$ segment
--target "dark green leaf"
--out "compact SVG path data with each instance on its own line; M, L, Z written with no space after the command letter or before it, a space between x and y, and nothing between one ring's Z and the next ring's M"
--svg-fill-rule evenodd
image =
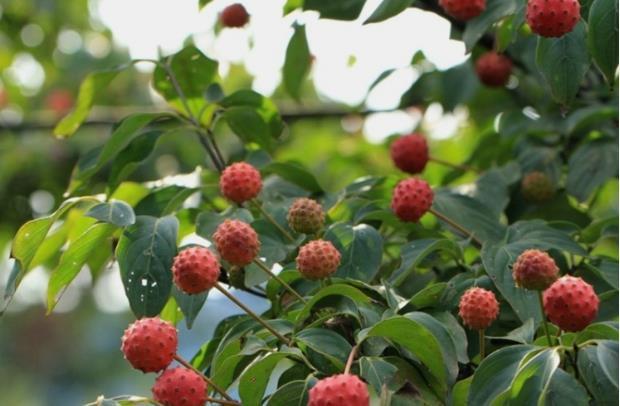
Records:
M597 187L601 186L609 179L618 176L618 144L617 139L605 138L600 138L582 145L572 154L569 163L567 182L566 185L567 191L581 201L586 201Z
M267 127L269 135L274 138L278 138L283 131L284 125L280 116L277 108L273 101L251 90L240 90L224 98L220 103L221 106L227 109L235 107L249 107L253 108L263 121Z
M133 224L135 221L135 215L132 207L123 201L119 200L106 202L95 205L88 210L85 215L97 219L97 220L115 225L119 227L124 227Z
M190 295L178 289L176 285L172 285L172 295L181 311L185 317L186 324L188 329L191 329L195 320L203 306L207 298L209 292L208 291L198 294Z
M580 21L572 31L558 38L549 38L539 37L536 53L536 65L550 88L553 97L559 104L570 105L574 99L590 63L585 37L586 33L585 25Z
M570 236L559 230L550 227L540 220L522 221L513 224L509 227L505 236L494 241L490 241L484 244L481 253L483 265L497 288L515 311L518 317L525 323L530 317L534 319L536 323L540 322L540 311L537 297L534 291L517 288L512 277L511 266L516 259L524 250L535 248L543 250L555 249L569 252L579 255L585 255L583 248L573 241Z
M299 100L301 87L310 69L311 63L311 58L307 40L305 26L295 25L294 29L294 33L289 42L286 52L285 60L283 68L283 76L282 81L287 92L295 99Z
M258 359L245 369L240 377L239 390L239 394L243 405L252 406L258 406L262 404L262 399L269 380L276 365L285 358L290 356L291 354L284 352L276 352L264 356Z
M489 29L492 25L503 17L515 14L519 7L519 2L512 0L491 0L487 1L485 10L478 16L467 22L465 30L463 33L463 40L466 46L466 51L470 52L478 41Z
M597 66L605 76L609 84L613 85L618 62L619 55L618 51L619 45L618 41L619 35L619 11L618 0L595 0L592 4L590 8L588 20L588 47Z
M585 406L589 404L589 398L586 390L581 383L576 380L573 376L558 368L554 373L545 394L545 405L550 406L564 406L568 405Z
M314 175L301 165L294 162L273 162L262 168L262 172L266 174L275 174L292 183L300 187L313 193L321 193L323 190L314 176Z
M300 344L307 347L320 354L332 363L336 370L340 370L344 369L347 358L351 350L351 345L340 335L330 330L318 328L310 328L302 330L294 337Z
M343 0L335 1L313 0L305 0L303 4L303 10L314 10L320 12L321 18L341 20L355 20L359 15L364 5L365 0Z
M115 189L121 181L125 180L136 168L150 156L160 138L165 133L159 130L155 130L142 133L136 138L124 149L120 151L112 163L108 180L108 184L111 190Z
M437 252L444 253L448 256L455 259L462 259L462 252L460 248L454 241L447 239L417 239L402 246L401 251L401 260L400 267L389 277L389 282L395 286L399 286L420 264L427 257Z
M148 216L137 216L135 224L126 228L121 236L116 251L116 256L118 261L125 290L132 310L138 318L145 316L155 316L163 309L170 295L172 284L172 275L171 268L173 259L176 254L176 244L178 225L176 218L171 216L160 218Z
M342 296L351 300L356 303L368 303L372 300L359 290L351 286L343 284L334 284L322 289L312 296L312 298L305 304L303 309L298 314L296 320L297 326L301 323L310 315L311 311L315 304L324 298L330 296Z
M153 217L163 216L171 213L178 209L191 195L197 192L197 189L174 185L170 185L162 188L153 190L146 196L138 202L134 209L136 215L155 216Z
M341 258L340 265L335 275L339 277L357 279L366 282L372 281L378 271L381 263L383 248L383 238L375 228L364 224L353 226L341 223L337 223L329 227L324 235L324 239L331 241L341 252Z
M410 6L413 0L383 0L370 16L364 23L364 24L380 22L397 15Z
M222 116L226 121L234 133L246 144L253 142L268 150L272 149L273 145L273 140L268 125L256 109L252 107L242 106L227 108Z
M382 387L390 382L398 370L394 365L378 357L361 357L359 360L360 376L374 388L376 393L381 393Z
M196 220L196 233L206 239L211 239L218 226L227 219L236 219L245 222L249 224L253 222L253 217L250 211L246 209L232 206L220 213L213 211L206 211L199 214Z
M598 346L590 346L580 349L578 353L578 367L581 378L592 395L596 404L607 405L616 404L618 399L617 373L616 369L615 382L609 379L608 371L609 373L612 367L617 368L618 358L618 342L602 341L598 344L607 343L609 349L614 349L616 359L605 359L602 363L599 357L599 353ZM602 350L604 356L607 348ZM610 365L615 361L615 365Z
M510 341L515 342L522 344L527 344L531 343L534 337L535 331L535 325L533 319L528 319L523 325L511 331L504 336L488 336L488 338L493 339Z
M306 404L303 400L304 394L307 390L307 386L306 381L296 380L287 383L279 387L272 395L267 402L267 406L294 406L292 405L302 406Z
M476 181L476 190L474 196L478 201L490 209L494 214L498 216L504 211L508 204L510 199L510 187L521 179L521 175L519 165L515 162L511 162L499 168L493 168L483 173Z

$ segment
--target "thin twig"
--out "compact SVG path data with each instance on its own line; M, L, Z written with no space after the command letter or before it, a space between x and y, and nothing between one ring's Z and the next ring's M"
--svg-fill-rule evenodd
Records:
M551 339L544 309L542 293L539 289L537 292L539 301L540 308L545 334L546 335L549 347L553 347L553 343Z
M265 210L263 208L261 204L258 200L252 198L251 202L261 213L264 217L278 229L289 241L294 243L295 239Z
M359 348L359 344L355 344L357 345L353 346L351 351L349 355L345 366L344 373L346 375L350 373L350 370Z
M478 174L479 172L477 169L465 164L457 164L453 163L437 158L433 157L429 157L430 161L441 165L450 167L461 171L466 172L470 171L475 173Z
M283 286L287 290L303 303L307 303L307 301L294 289L286 282L276 274L271 271L263 262L257 259L254 259L254 263L262 270L273 278Z
M227 394L225 390L224 390L218 386L210 379L200 371L197 369L190 363L177 354L175 354L174 359L186 368L190 369L201 376L205 381L209 385L217 392L226 399L232 401L233 399ZM232 404L238 404L236 401Z
M459 224L432 208L430 208L429 211L431 213L441 220L453 227L472 240L477 246L481 247L483 242L476 237L475 238L474 234Z
M485 331L486 330L483 329L479 330L479 341L480 357L481 363L485 357L486 353L485 352Z

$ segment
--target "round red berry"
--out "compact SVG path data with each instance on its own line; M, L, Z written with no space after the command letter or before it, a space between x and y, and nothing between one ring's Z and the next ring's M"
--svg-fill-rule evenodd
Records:
M471 19L481 14L486 8L486 0L439 0L439 4L446 12L448 14L457 20L464 21Z
M180 252L174 259L172 270L175 284L184 292L190 294L196 294L201 293L210 289L217 283L220 273L220 265L218 260L214 254L208 249L203 247L191 247Z
M560 37L573 30L580 18L580 4L578 0L528 0L526 11L526 20L533 32L544 37Z
M322 206L314 200L307 198L300 198L295 200L289 209L287 217L289 226L296 232L307 234L312 234L320 231L324 224L325 218Z
M571 332L575 332L580 331L587 327L597 316L599 304L599 299L592 286L579 277L574 277L567 275L560 278L551 285L543 294L543 305L545 313L551 322L558 326L560 329Z
M521 183L521 191L524 198L530 202L541 203L551 200L555 194L555 187L551 179L545 173L537 171L533 171L524 176Z
M309 395L308 406L325 406L329 405L352 406L369 406L369 394L367 386L360 378L354 375L346 374L340 374L319 380L310 390Z
M239 28L245 26L249 20L249 15L244 6L238 3L229 6L222 10L219 17L221 23L224 27L233 28Z
M476 72L481 82L490 87L502 87L507 83L510 77L512 69L512 61L507 57L501 54L494 52L487 52L478 58L476 62Z
M308 279L315 280L321 279L327 277L336 272L340 263L341 255L331 242L323 240L315 240L306 244L300 248L296 261L298 269L303 276Z
M553 258L545 252L535 249L531 249L523 252L517 259L513 265L513 277L517 286L531 290L546 290L559 276L559 270Z
M144 372L156 372L164 369L172 362L177 350L178 341L176 328L171 324L157 317L139 319L130 325L125 331L122 337L121 344L121 350L126 358L133 367Z
M258 195L262 187L262 182L260 172L251 165L244 162L239 162L231 165L224 169L221 175L219 184L221 193L228 199L237 203L241 203L254 198Z
M152 392L156 401L166 406L203 406L207 400L207 385L203 378L195 372L187 368L180 367L165 370L156 380L152 388Z
M260 244L257 233L249 224L238 220L226 220L218 226L213 236L216 248L223 259L234 265L242 267L248 265L255 259L259 252Z
M412 178L401 181L397 184L394 190L391 205L394 212L401 220L411 222L417 222L431 207L433 200L433 192L428 183L423 180L416 178Z
M459 315L462 319L465 325L474 330L483 330L490 326L493 321L497 318L499 311L499 304L493 292L479 287L474 287L467 290L461 297L459 305Z
M428 147L426 139L422 134L416 133L403 136L397 139L391 144L390 149L391 158L396 166L402 171L413 174L419 173L423 171L429 159Z

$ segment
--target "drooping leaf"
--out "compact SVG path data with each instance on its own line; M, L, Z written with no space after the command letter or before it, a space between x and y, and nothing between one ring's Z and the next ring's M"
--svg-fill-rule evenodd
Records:
M322 193L323 189L319 184L314 175L301 165L294 162L273 162L262 168L262 172L266 174L275 174L296 185L313 193Z
M590 61L586 44L586 29L583 23L579 22L572 31L558 38L547 38L539 37L536 53L536 65L550 89L553 97L557 102L566 105L572 104L584 76L588 69Z
M172 281L172 275L171 268L173 259L176 254L176 242L178 226L177 218L171 216L159 218L148 216L137 216L134 224L126 228L121 236L116 251L116 255L119 265L126 294L133 312L138 318L146 316L155 316L163 309L171 293Z
M192 329L193 324L204 304L207 298L209 292L208 291L198 294L190 295L178 289L176 285L172 285L172 295L181 311L185 317L186 324L188 329Z
M599 346L603 343L607 343L601 354L603 356L615 353L615 357L606 358L601 361L598 346L589 346L579 350L577 361L580 377L585 383L594 400L598 404L616 404L618 397L618 382L617 378L618 348L618 343L611 341L600 341ZM610 374L614 367L616 375L614 379L610 379Z
M239 394L243 405L254 406L258 406L262 404L262 400L269 380L274 369L279 362L292 355L286 352L277 352L275 353L270 353L256 360L244 370L240 377Z
M606 78L609 84L613 84L619 58L618 50L619 46L618 40L619 34L619 8L617 0L595 0L590 7L588 21L588 47L596 64Z
M398 370L394 365L384 360L380 357L361 357L359 360L360 376L370 384L374 388L376 393L381 393L382 387L391 381Z
M460 248L454 241L447 239L417 239L402 246L401 251L401 260L400 267L389 277L389 282L395 286L399 286L419 265L427 257L435 253L442 253L454 259L462 259L462 252Z
M119 227L124 227L133 224L135 221L135 215L132 207L123 201L119 200L113 200L115 201L106 202L95 205L88 210L85 215L106 223L112 224Z
M600 138L593 141L583 144L571 155L568 166L568 175L566 183L567 191L581 201L586 201L597 187L601 186L609 179L618 176L618 144L617 139L605 138Z
M519 7L519 2L512 0L488 0L486 4L485 10L478 16L467 22L465 30L463 34L463 40L466 46L466 51L470 52L479 40L489 29L492 25L504 17L515 14Z
M330 241L341 251L341 258L340 265L335 275L340 277L356 279L368 282L372 280L379 270L383 249L383 238L376 229L370 226L363 224L352 226L346 224L340 223L329 226L323 238Z
M305 26L295 25L294 29L294 33L289 42L286 52L285 60L283 68L283 81L284 87L291 97L299 101L301 87L305 79L309 72L311 64L311 58L307 40Z
M377 7L369 17L365 20L364 24L380 22L388 19L399 14L407 8L412 4L412 0L383 0Z
M157 143L165 133L160 130L154 130L145 132L131 142L120 152L112 162L108 183L110 190L113 190L135 170L142 163L151 155Z
M554 373L545 392L545 404L551 406L564 406L568 404L575 405L589 405L589 397L584 386L571 375L562 370L563 369L557 368Z
M164 216L170 214L180 207L190 196L198 191L198 189L175 185L172 185L152 190L150 193L138 202L134 209L135 215L155 216L153 217Z
M330 330L318 328L308 328L301 331L295 336L295 340L304 346L308 347L315 352L320 354L331 362L337 371L344 369L347 358L351 350L351 345L340 335Z

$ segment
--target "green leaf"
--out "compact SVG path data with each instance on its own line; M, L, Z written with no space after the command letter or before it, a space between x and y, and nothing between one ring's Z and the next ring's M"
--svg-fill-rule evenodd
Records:
M160 130L146 131L128 144L116 157L112 162L108 183L110 190L113 190L124 180L142 163L150 156L164 132Z
M169 72L159 64L153 74L153 86L158 93L173 106L180 111L192 115L201 121L202 117L198 117L206 104L204 97L205 92L211 83L215 80L218 66L217 62L208 58L195 46L190 45L173 55L165 59L162 63L167 64L178 85L179 89L175 87L173 78L169 77ZM177 90L182 92L190 112L186 112L185 106Z
M476 370L471 383L467 404L472 405L490 405L501 393L509 388L518 370L520 364L525 357L531 352L537 350L537 347L529 345L517 345L502 348L492 353L484 359Z
M589 346L579 350L577 363L581 379L586 385L589 391L592 395L596 404L616 404L618 398L617 371L614 379L610 379L609 374L613 368L617 368L618 358L618 342L602 341L598 344L606 343L607 348L603 349L601 355L607 355L609 349L612 355L615 351L615 359L604 359L601 363L598 346ZM611 365L614 361L616 365Z
M618 389L618 381L619 371L618 366L619 357L618 342L616 341L602 340L597 346L597 356L601 369L608 380L611 382L617 393Z
M305 26L294 25L294 33L289 42L286 52L285 60L283 68L283 76L282 80L285 88L289 95L299 101L301 87L310 70L311 62L311 58L307 40Z
M570 135L578 133L583 133L590 129L596 129L601 123L618 118L618 105L592 105L578 109L569 114L567 118L561 123L562 131L566 134Z
M296 380L287 383L279 387L272 395L267 402L267 406L303 406L307 404L306 399L304 399L304 394L308 391L307 382L308 381Z
M116 251L116 256L118 261L125 290L130 306L136 317L155 316L163 309L170 295L172 284L172 275L171 268L173 259L176 254L176 243L178 227L177 218L170 216L159 218L148 216L137 216L135 224L126 228L121 236Z
M136 215L144 215L158 217L170 214L179 208L190 196L198 191L198 189L174 185L170 185L162 188L153 190L146 196L138 202L134 209Z
M196 220L196 233L200 236L207 239L211 239L218 226L227 219L234 219L242 221L249 224L253 222L253 216L249 210L242 208L232 206L220 213L212 211L206 211L199 214Z
M239 379L239 393L242 404L249 406L258 406L262 404L262 399L264 395L267 384L276 365L282 360L290 356L290 353L282 352L268 354L259 358L244 370Z
M469 363L469 359L467 349L468 346L467 337L464 329L454 316L449 312L443 311L441 312L434 312L430 313L433 317L442 323L444 328L447 330L454 345L456 351L458 362L465 364Z
M430 376L428 376L433 387L440 393L445 394L448 388L447 377L448 379L447 371L443 363L442 351L439 343L433 335L425 326L418 322L401 316L397 316L380 321L372 327L361 331L358 335L358 343L370 337L381 337L401 346L413 354L427 369Z
M436 192L433 203L433 208L440 213L470 232L475 238L483 242L490 240L497 240L501 238L505 231L505 227L498 220L497 216L485 206L476 200L467 196L456 194L446 190L440 190Z
M116 229L115 225L103 223L97 223L91 226L74 241L63 254L58 265L51 275L48 283L47 300L47 313L49 314L54 308L58 300L57 296L78 274L95 250L99 249L106 239L110 238Z
M340 335L330 330L319 328L309 328L301 331L295 336L295 340L303 346L307 346L327 359L333 364L336 370L343 370L348 356L351 350L351 345Z
M284 129L284 125L280 116L277 108L273 101L251 90L240 90L222 99L220 105L226 109L242 107L252 108L263 122L270 137L274 138L278 138ZM239 137L247 136L248 139L253 139L252 134L239 134L231 125L231 127ZM237 115L241 116L248 113L233 113L233 119ZM239 124L241 127L239 131L246 131L246 128ZM266 139L262 142L271 143L271 139ZM254 124L262 128L263 125ZM256 120L256 116L252 115L253 119Z
M376 393L381 393L383 385L388 385L388 383L392 380L398 369L397 367L379 357L361 357L359 360L360 376L374 388Z
M618 173L618 156L619 152L617 139L605 138L600 138L582 145L570 156L568 167L568 175L566 183L567 191L581 201L586 201L594 191L598 187L604 184L610 178L617 177Z
M558 368L554 373L545 394L544 404L550 406L583 405L589 405L589 397L586 390L580 382L576 380L573 376Z
M393 286L398 286L409 277L410 274L419 266L421 262L429 256L436 253L444 253L448 256L455 259L462 259L462 252L460 248L454 241L447 239L417 239L402 246L401 251L401 260L400 267L390 276L389 281Z
M516 162L512 161L502 167L490 169L480 175L476 182L476 190L474 196L478 201L490 209L496 216L500 216L506 208L510 200L510 187L521 179L521 172L519 166Z
M496 44L497 52L504 52L508 47L508 46L516 41L521 27L525 21L525 14L526 2L518 2L517 9L514 14L506 17L500 22L496 32Z
M364 5L365 0L345 0L335 1L313 0L305 0L303 4L303 10L314 10L320 13L321 18L341 20L355 20L359 15Z
M351 286L344 284L334 284L322 289L312 296L312 298L305 304L303 308L298 314L296 320L296 324L299 325L310 315L311 311L315 304L324 298L330 296L341 296L349 299L357 303L368 303L372 300L359 290Z
M199 10L201 10L213 0L199 0Z
M365 21L364 24L380 22L397 15L403 11L407 8L412 4L412 0L383 0L381 3Z
M503 340L515 342L522 344L526 344L531 343L534 337L535 331L535 325L533 319L528 319L523 325L509 332L504 336L486 336L490 339Z
M188 329L191 329L195 320L203 306L207 298L209 292L208 291L198 294L190 295L178 289L176 285L172 285L172 295L181 311L185 317L186 325Z
M550 89L553 97L557 102L569 106L573 101L590 63L586 42L586 29L583 23L579 22L572 31L558 38L549 38L539 37L536 53L536 65Z
M469 394L471 383L473 379L473 376L460 381L455 384L452 390L452 401L451 406L467 406L467 399Z
M314 175L301 165L295 162L272 162L261 169L264 174L275 174L288 181L300 187L313 193L322 193L323 190L316 179Z
M581 255L586 254L583 248L572 240L570 236L562 231L550 227L544 222L540 220L520 221L509 226L505 236L494 241L489 241L482 246L481 257L485 268L495 285L514 310L521 321L526 322L529 318L533 318L537 324L541 319L538 299L535 292L516 287L512 275L511 266L518 256L527 249L537 248L543 250L555 249Z
M268 150L273 149L273 142L268 125L254 108L245 106L233 107L226 109L222 116L226 121L234 133L240 138L242 142L246 144L254 142Z
M371 282L379 270L381 263L383 248L383 238L376 229L365 224L361 224L354 226L341 223L337 223L329 227L325 233L323 238L334 243L341 253L341 263L334 276L346 278L357 279L366 282Z
M114 201L106 202L95 205L88 210L85 215L96 219L103 222L115 225L119 227L124 227L133 224L135 221L135 215L131 206L120 200L116 200Z
M489 30L491 26L502 18L516 13L519 7L518 2L514 0L488 0L484 11L478 16L467 22L466 27L463 33L463 41L466 46L466 52L470 52L482 36Z
M120 71L124 70L126 66L114 69L90 73L81 83L78 97L76 103L75 109L61 120L54 129L54 135L59 138L64 138L72 136L86 119L95 100L106 90L108 85L117 75Z
M618 0L595 0L592 4L590 8L588 20L588 47L596 64L606 78L609 84L613 85L619 58L618 50L619 46L618 37L619 39L619 11Z

